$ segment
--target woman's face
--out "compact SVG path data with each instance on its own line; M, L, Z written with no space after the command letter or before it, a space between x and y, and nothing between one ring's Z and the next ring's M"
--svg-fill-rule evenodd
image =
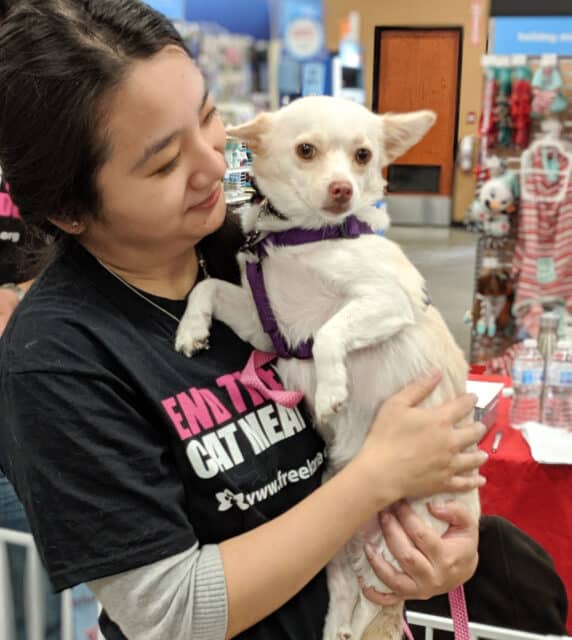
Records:
M98 256L115 264L152 252L157 258L180 255L222 224L226 212L222 182L226 168L224 157L225 131L199 71L191 59L179 47L169 46L150 59L135 62L125 79L106 104L105 133L110 146L108 158L96 178L102 204L99 216L87 219L81 241Z

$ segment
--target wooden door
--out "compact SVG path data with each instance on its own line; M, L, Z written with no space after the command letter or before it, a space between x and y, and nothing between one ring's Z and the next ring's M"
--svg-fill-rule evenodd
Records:
M437 122L424 139L397 161L388 171L390 191L393 174L397 186L393 191L397 193L432 193L451 196L453 188L454 162L457 131L460 59L461 45L461 29L425 29L389 28L377 27L376 32L376 53L374 87L374 110L381 113L389 111L402 112L430 108L438 114Z

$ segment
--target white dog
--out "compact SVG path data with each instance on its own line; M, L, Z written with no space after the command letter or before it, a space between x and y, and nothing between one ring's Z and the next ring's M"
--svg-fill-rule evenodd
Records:
M416 144L434 123L436 115L429 111L379 116L354 103L327 97L302 98L273 114L262 114L250 123L230 129L229 134L247 142L254 155L253 172L266 201L241 212L246 233L256 232L259 243L239 255L243 274L243 287L212 279L205 280L194 287L178 331L176 348L189 355L205 346L213 314L259 350L280 352L280 339L291 349L313 340L310 359L279 358L278 369L286 388L302 390L329 449L329 473L337 473L359 450L378 409L387 398L435 366L443 372L443 379L426 404L437 405L464 392L467 366L444 321L427 296L424 280L396 244L370 231L387 225L386 213L371 206L385 191L382 168ZM395 562L387 550L375 520L327 566L330 603L323 640L359 640L369 626L368 637L396 639L401 635L402 605L382 609L365 599L359 588L356 574L380 591L388 591L371 570L363 551L364 535L391 561ZM272 341L263 328L245 272L262 269L268 299L281 335ZM410 503L418 515L441 533L448 527L429 513L423 500ZM460 496L476 517L480 511L477 490ZM260 261L257 246L264 246Z

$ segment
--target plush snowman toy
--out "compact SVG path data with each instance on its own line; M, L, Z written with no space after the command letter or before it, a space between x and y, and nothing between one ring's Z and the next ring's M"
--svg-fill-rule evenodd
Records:
M474 221L480 225L485 235L496 237L502 237L507 235L510 230L510 215L516 211L515 195L511 186L505 177L495 177L484 183L478 198L473 205L471 215Z

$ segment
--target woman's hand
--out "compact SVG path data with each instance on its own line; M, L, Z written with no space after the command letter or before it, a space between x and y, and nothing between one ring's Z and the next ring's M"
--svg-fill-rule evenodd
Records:
M482 486L486 480L476 472L488 457L486 453L475 449L471 451L465 451L479 442L485 432L484 426L469 419L477 397L470 394L464 394L440 406L422 408L417 406L433 392L440 380L440 375L437 371L432 376L411 384L385 402L373 423L362 448L355 459L355 464L360 464L365 482L364 486L368 491L383 490L386 500L390 489L392 503L407 497L416 498L451 492L463 492Z
M382 557L366 546L366 554L375 573L393 592L388 594L382 594L371 588L364 589L364 595L374 603L389 606L408 599L427 599L439 594L448 592L467 581L474 574L478 561L478 521L473 518L465 506L458 502L452 501L439 506L430 504L429 509L435 517L448 523L450 527L442 537L416 515L406 502L399 503L392 513L387 512L380 517L383 534L389 549L401 566L403 571L398 571Z

